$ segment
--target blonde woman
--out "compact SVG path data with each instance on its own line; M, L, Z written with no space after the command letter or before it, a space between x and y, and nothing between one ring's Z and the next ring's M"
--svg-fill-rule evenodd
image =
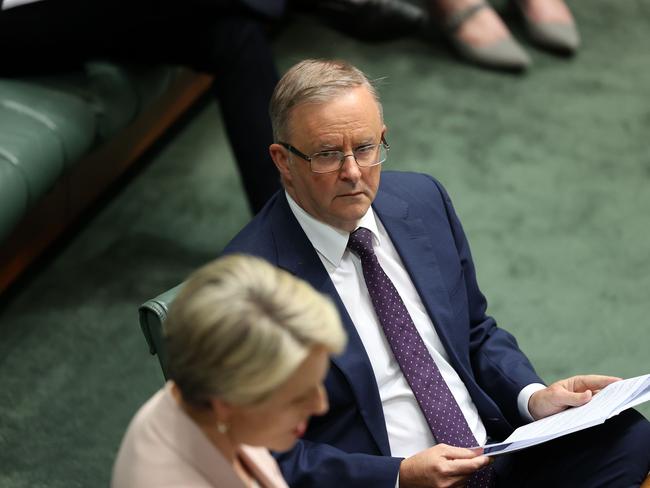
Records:
M112 484L114 488L170 486L197 487L287 487L268 449L287 451L305 431L309 417L323 413L329 408L322 382L329 366L329 355L343 351L346 339L334 306L306 283L258 258L235 255L216 260L192 274L173 304L165 324L165 335L169 358L170 381L142 407L131 422L123 440L114 466Z

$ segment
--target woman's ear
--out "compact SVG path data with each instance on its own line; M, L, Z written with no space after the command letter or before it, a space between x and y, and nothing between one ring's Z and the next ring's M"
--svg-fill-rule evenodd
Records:
M218 398L211 398L209 401L210 410L211 410L217 422L221 422L227 424L232 414L233 409L232 405Z

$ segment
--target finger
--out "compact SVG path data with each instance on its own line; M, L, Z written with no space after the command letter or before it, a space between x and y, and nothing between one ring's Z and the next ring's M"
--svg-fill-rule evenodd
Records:
M592 397L592 393L590 389L582 392L561 391L557 395L555 402L559 402L562 406L573 407L584 405L590 401Z
M478 456L471 459L455 459L451 461L451 473L454 475L461 475L465 476L470 475L476 471L487 465L491 462L490 458L486 456Z
M443 456L449 459L469 459L474 458L482 454L482 448L463 448L451 446L450 445L440 444L439 446L442 448L441 453Z
M599 375L581 375L573 378L574 391L599 390L610 384L622 379L618 377Z

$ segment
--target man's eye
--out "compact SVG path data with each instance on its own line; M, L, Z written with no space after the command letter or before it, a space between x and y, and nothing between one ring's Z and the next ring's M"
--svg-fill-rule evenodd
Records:
M361 146L356 149L355 152L359 154L367 153L368 152L372 152L375 146L373 145L364 145L366 146Z
M338 158L340 153L337 151L325 151L323 152L317 153L316 157L318 158L327 159L333 159Z

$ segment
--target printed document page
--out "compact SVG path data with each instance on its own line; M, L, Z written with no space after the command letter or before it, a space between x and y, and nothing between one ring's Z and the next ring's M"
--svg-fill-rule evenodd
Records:
M511 436L501 443L484 446L484 454L489 455L498 455L532 446L543 442L605 422L609 418L626 409L650 400L650 374L619 381L609 385L596 394L589 403L579 407L571 408L559 413L523 426L515 430Z

